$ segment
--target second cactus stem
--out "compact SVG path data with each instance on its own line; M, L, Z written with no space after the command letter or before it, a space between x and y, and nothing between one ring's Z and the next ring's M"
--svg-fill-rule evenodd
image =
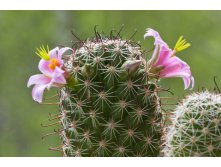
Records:
M177 107L174 112L172 119L172 125L168 128L167 133L165 137L165 147L163 151L165 156L190 156L217 157L221 157L221 95L205 91L198 93L194 93L186 98Z

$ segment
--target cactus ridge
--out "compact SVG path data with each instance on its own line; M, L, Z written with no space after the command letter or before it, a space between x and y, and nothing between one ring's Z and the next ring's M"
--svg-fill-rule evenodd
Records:
M159 104L160 100L157 94L157 84L149 80L149 76L146 65L146 61L139 45L131 41L118 38L115 39L103 38L88 40L79 47L75 49L74 53L64 58L65 64L65 69L70 75L66 86L60 89L59 95L61 106L60 104L61 126L64 128L60 135L62 140L62 148L64 156L158 156L160 151L160 141L162 134L161 128L162 116Z
M172 121L172 125L169 127L165 137L165 147L163 150L164 156L221 156L221 95L206 91L199 93L194 93L185 99L178 105L173 114Z

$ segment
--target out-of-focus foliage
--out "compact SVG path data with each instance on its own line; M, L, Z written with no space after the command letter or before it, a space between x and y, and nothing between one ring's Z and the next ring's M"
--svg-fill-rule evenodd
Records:
M51 132L59 127L54 126L42 129L41 124L54 123L48 121L49 113L54 114L58 113L58 106L51 106L39 105L34 102L31 97L31 90L26 87L27 81L30 75L39 73L37 66L39 61L39 57L35 55L35 48L43 44L48 44L51 48L60 45L72 46L75 39L70 30L72 30L83 40L93 35L93 27L98 24L98 30L103 31L108 34L112 29L119 30L122 24L126 25L121 35L128 39L137 29L137 32L133 39L141 42L142 47L148 50L152 49L152 44L153 40L144 41L143 36L146 28L150 27L159 31L164 40L173 48L180 35L182 35L193 45L189 48L177 55L189 64L196 82L195 90L203 87L210 88L214 88L213 77L217 75L219 84L221 87L221 76L220 72L221 62L221 11L0 11L0 70L1 74L0 85L0 156L61 156L60 152L55 152L48 150L48 146L57 147L61 144L58 135L49 136L45 141L40 138L44 135ZM174 97L181 97L189 92L183 90L183 84L182 79L161 79L161 85L175 93ZM56 93L56 90L46 93L47 97ZM171 96L168 92L166 96ZM57 99L52 100L57 102Z

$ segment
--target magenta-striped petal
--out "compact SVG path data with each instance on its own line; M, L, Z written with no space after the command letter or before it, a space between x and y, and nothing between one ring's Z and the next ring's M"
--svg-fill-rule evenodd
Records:
M164 68L160 73L160 77L162 78L165 77L163 78L176 77L190 77L191 75L191 71L187 68L189 67L185 68L182 68L182 64L179 64L179 62L172 62L172 63Z
M184 70L183 69L188 67L185 66L189 66L183 62L183 61L176 57L169 57L171 58L167 59L168 60L163 63L159 65L162 65L164 67L161 72L161 75L164 76L169 75L167 74L173 73L180 72L180 70Z
M168 48L168 46L162 39L158 32L150 28L148 28L144 36L144 38L151 37L153 37L155 40L154 45L167 46Z
M36 85L33 87L32 94L33 99L39 103L42 103L43 95L44 91L48 85L46 84L44 85Z
M167 63L168 59L171 58L171 57L173 53L173 52L170 48L163 46L162 46L160 50L160 52L157 60L154 66L163 65L166 63Z
M166 66L160 73L160 77L163 78L177 77L181 77L183 79L184 83L184 89L186 89L190 87L191 81L192 83L192 89L194 86L194 79L191 74L190 67L184 62L178 58L176 57L172 57L168 62L166 65Z
M178 64L173 64L175 65L170 65L172 66L167 67L160 71L160 78L162 78L165 77L163 78L173 77L177 76L181 69L180 70L180 65Z
M39 84L44 85L50 83L51 79L50 78L45 76L46 75L40 74L36 74L38 75L34 75L29 78L27 85L27 87L31 87L30 86L38 84L39 86Z
M52 71L49 67L50 61L47 61L43 59L41 59L38 66L39 70L45 75L49 77L51 77L53 73L53 69Z

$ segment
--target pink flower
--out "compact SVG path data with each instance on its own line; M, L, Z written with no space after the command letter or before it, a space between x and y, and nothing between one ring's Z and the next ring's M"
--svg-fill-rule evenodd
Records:
M34 75L29 78L27 86L29 87L33 85L34 85L32 92L32 96L34 100L40 103L42 102L43 94L45 89L47 88L48 90L52 87L60 87L67 83L64 75L65 71L61 69L63 65L62 54L68 50L72 50L71 48L65 47L60 49L57 47L50 51L48 47L47 50L43 47L36 52L37 56L38 55L42 58L39 63L38 68L44 74L40 74Z
M147 29L147 31L145 35L144 34L144 38L150 37L154 37L155 41L154 43L155 47L154 53L153 53L152 57L149 62L149 68L150 73L151 73L159 78L182 77L181 78L183 79L185 88L186 89L190 87L190 84L192 89L194 86L194 79L191 73L190 68L187 63L186 63L174 55L176 54L176 53L185 49L189 47L191 45L185 41L187 40L183 40L181 36L177 42L175 47L172 51L168 46L162 39L159 34L159 33L152 29Z

